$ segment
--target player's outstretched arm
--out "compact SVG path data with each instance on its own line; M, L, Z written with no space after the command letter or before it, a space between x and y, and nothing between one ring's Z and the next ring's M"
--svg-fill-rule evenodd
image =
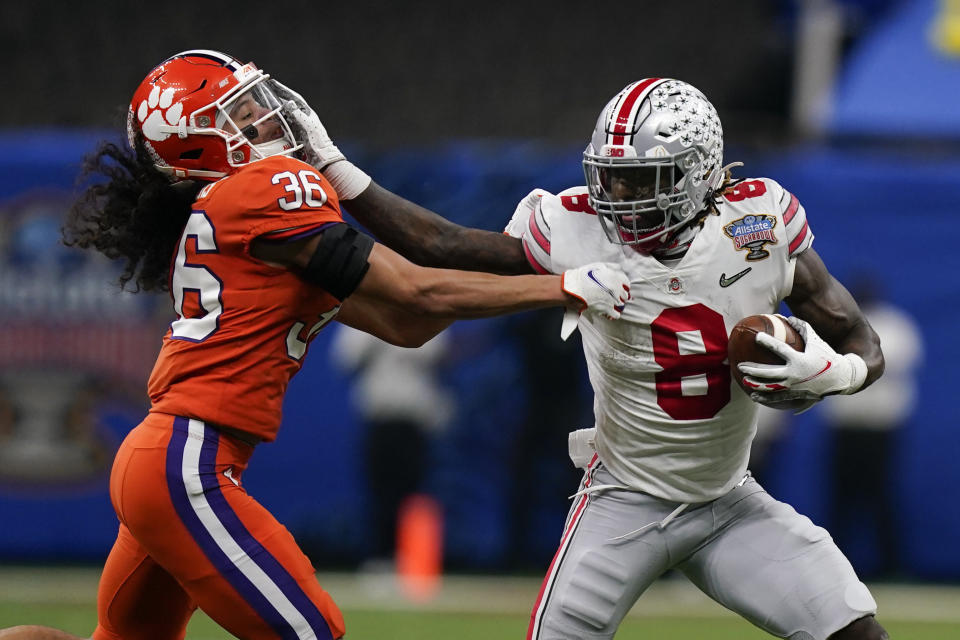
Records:
M401 346L418 346L438 333L456 319L482 318L549 306L565 306L581 311L589 310L612 319L618 318L629 296L629 280L615 265L597 263L570 270L559 276L508 276L421 267L413 264L383 245L375 245L369 256L370 268L351 297L345 301L338 316L338 320Z
M465 227L454 223L431 211L399 196L371 181L370 185L356 197L343 203L347 210L382 242L415 263L426 266L505 274L530 274L534 271L526 259L520 240L501 233Z
M325 175L334 187L341 202L352 215L382 242L415 263L424 266L508 274L531 274L533 270L525 258L520 240L498 233L458 225L427 209L400 197L372 181L368 175L348 161L332 141L317 114L298 93L273 80L274 91L285 101L284 109L304 146L306 160Z
M344 302L338 320L401 346L419 346L456 319L479 318L550 306L565 306L581 312L588 310L615 319L619 317L629 296L629 279L615 264L595 263L566 271L560 276L519 275L514 276L421 267L410 262L395 252L344 224L337 224L311 236L286 243L276 243L259 239L252 243L251 254L260 260L290 269L307 281L322 287Z

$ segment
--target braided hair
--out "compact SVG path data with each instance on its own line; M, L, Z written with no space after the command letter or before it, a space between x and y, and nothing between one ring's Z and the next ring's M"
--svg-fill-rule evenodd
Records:
M745 180L746 178L733 176L732 169L728 167L724 171L724 175L720 185L707 197L707 207L712 215L720 215L717 206L720 200L723 196Z
M706 197L704 208L694 216L686 223L677 229L672 235L675 238L680 235L685 231L695 227L702 228L707 218L712 215L719 215L718 204L723 195L746 179L734 177L730 166L723 168L723 177L717 188L709 192Z

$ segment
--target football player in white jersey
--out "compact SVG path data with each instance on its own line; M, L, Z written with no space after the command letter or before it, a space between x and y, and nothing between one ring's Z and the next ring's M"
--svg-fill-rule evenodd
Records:
M829 272L811 245L814 237L798 199L770 178L735 179L723 162L723 132L715 109L701 92L681 80L650 78L629 84L604 107L583 157L586 184L554 195L536 189L520 203L504 234L464 228L383 189L342 156L311 109L294 93L287 107L309 141L308 160L325 173L352 214L386 244L421 264L507 273L555 273L594 261L616 262L630 277L633 300L617 324L584 317L578 320L595 397L595 428L571 434L571 457L586 470L534 608L527 637L535 640L610 639L633 604L652 582L672 568L682 573L713 599L775 636L797 640L877 640L888 636L875 618L876 602L826 531L766 493L747 471L749 448L756 429L756 402L796 410L833 393L855 393L881 375L884 364L878 339L850 294ZM774 313L783 300L793 312L789 322L806 340L800 353L762 333L756 340L785 358L785 365L741 364L741 374L755 391L749 397L736 388L726 361L728 333L745 315Z

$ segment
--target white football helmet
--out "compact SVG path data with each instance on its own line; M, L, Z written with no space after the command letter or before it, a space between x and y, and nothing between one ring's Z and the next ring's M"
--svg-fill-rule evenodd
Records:
M706 208L707 199L722 181L723 134L721 124L715 108L699 90L684 82L672 79L649 78L629 84L607 104L599 116L592 138L583 155L583 163L591 205L596 211L607 236L613 243L634 245L643 252L650 252L670 241L672 234Z

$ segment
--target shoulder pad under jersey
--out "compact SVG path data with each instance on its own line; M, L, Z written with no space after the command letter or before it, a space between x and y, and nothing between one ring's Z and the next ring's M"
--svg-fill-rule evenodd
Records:
M567 189L555 195L544 195L530 220L537 226L529 231L529 239L525 244L528 255L540 262L540 266L552 273L558 273L596 261L619 261L622 256L620 247L610 242L605 235L595 212L589 203L586 186Z

